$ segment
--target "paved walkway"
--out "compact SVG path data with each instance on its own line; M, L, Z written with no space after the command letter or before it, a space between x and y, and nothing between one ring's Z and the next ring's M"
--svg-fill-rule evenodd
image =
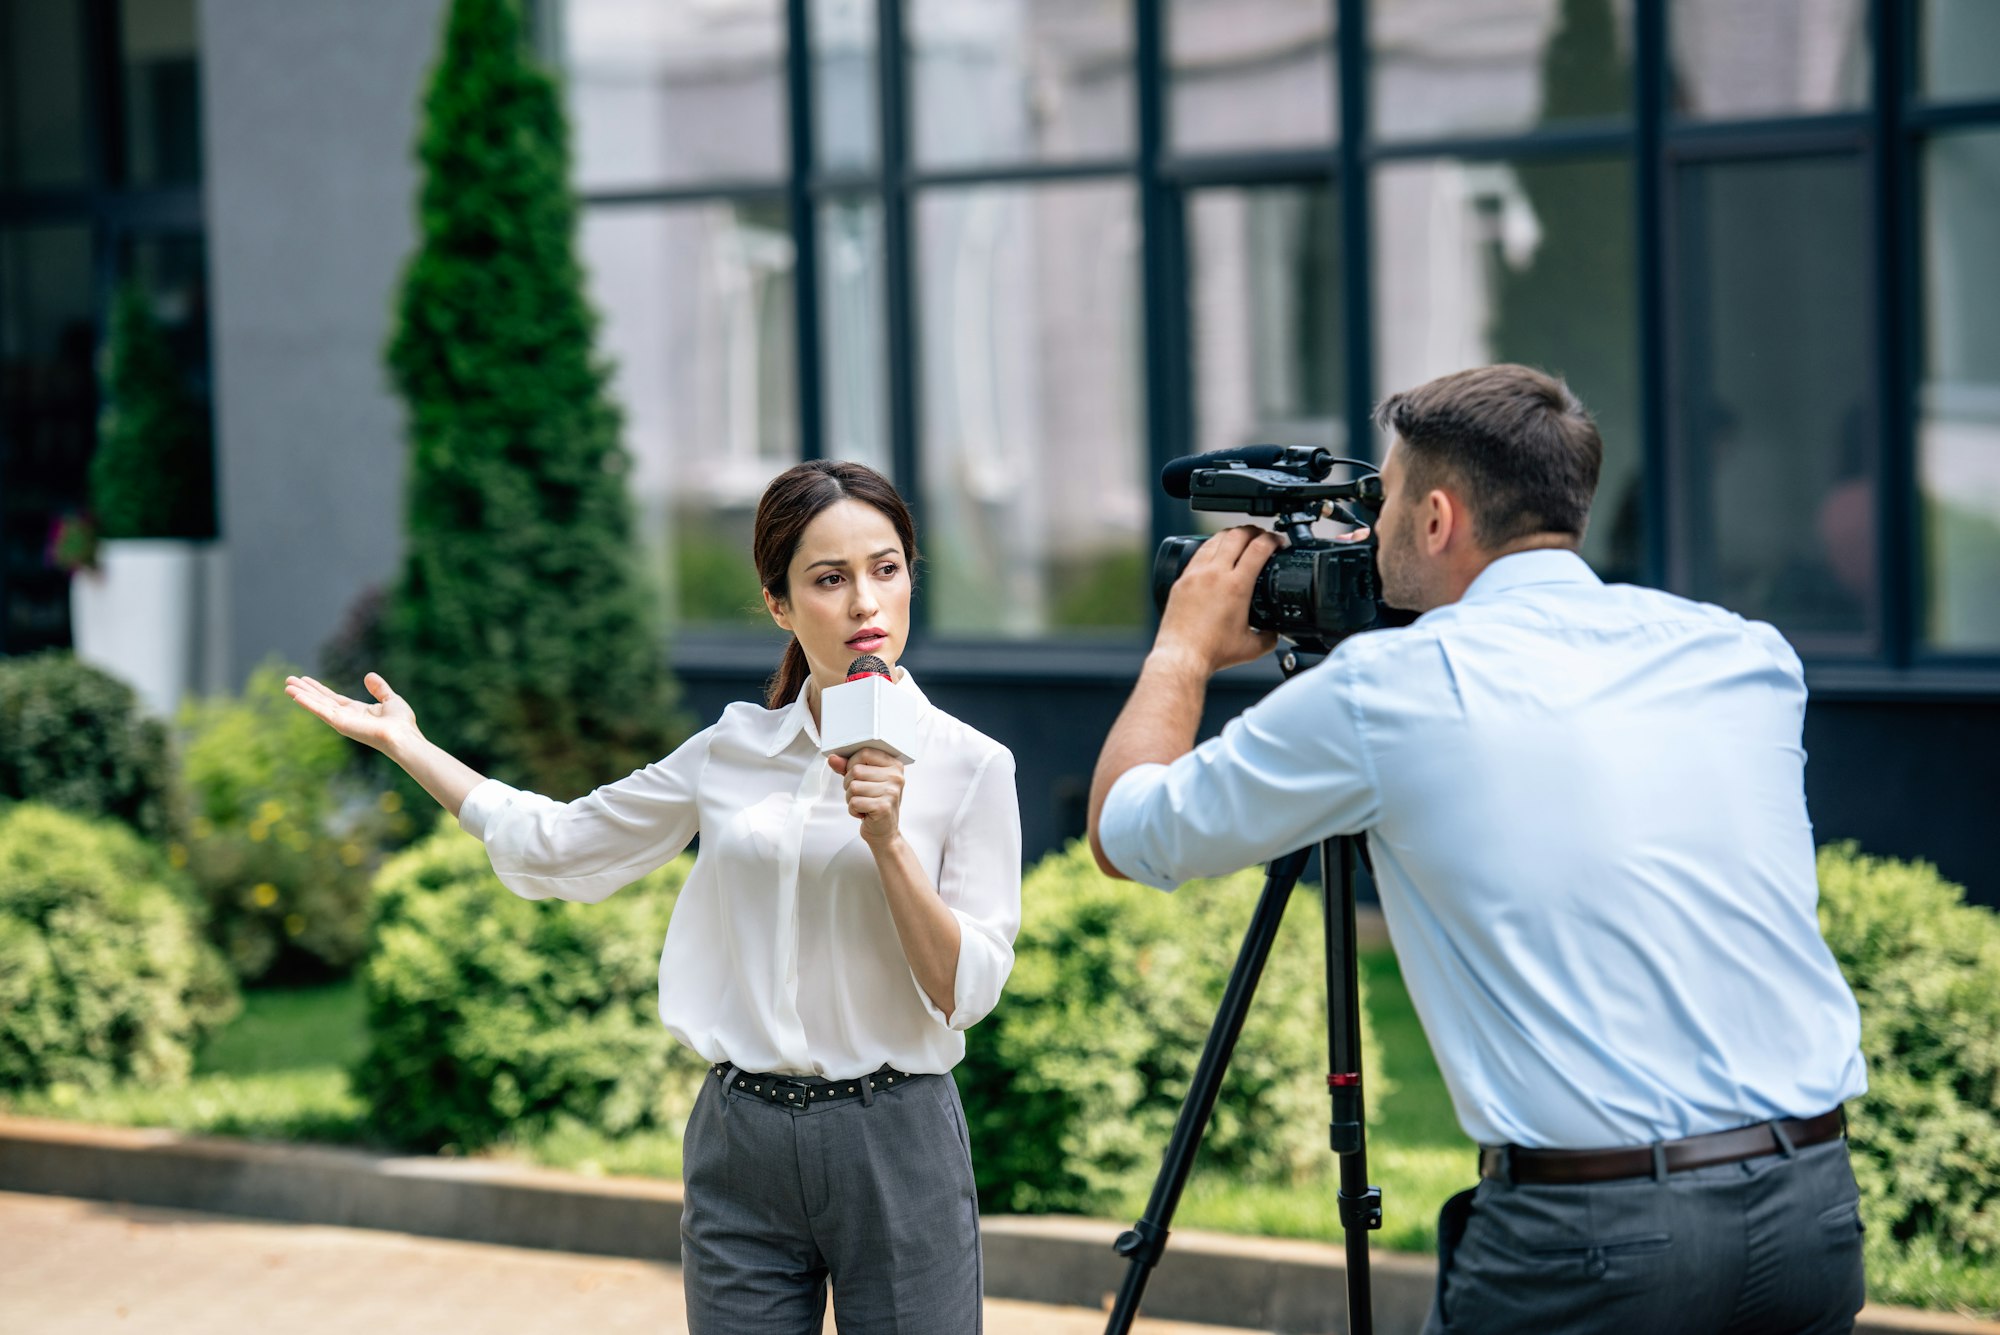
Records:
M252 1221L230 1217L0 1192L0 1330L10 1335L268 1335L274 1331L292 1335L527 1335L584 1330L596 1335L682 1335L686 1328L677 1266L432 1239L385 1232ZM1014 1301L986 1302L987 1335L1092 1335L1103 1330L1103 1313ZM1133 1329L1142 1335L1224 1335L1225 1327L1142 1320Z

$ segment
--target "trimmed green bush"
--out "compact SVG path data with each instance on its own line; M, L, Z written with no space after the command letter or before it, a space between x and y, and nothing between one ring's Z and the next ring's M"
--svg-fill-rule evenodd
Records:
M452 1145L464 1151L541 1133L562 1121L578 1120L610 1135L679 1124L707 1066L664 1032L657 1011L659 956L673 902L693 860L686 855L598 905L524 901L507 890L492 873L483 846L445 818L436 832L385 864L376 884L375 949L363 971L371 1040L353 1075L375 1131L393 1143L426 1151Z
M1821 849L1818 866L1821 928L1859 1000L1870 1088L1849 1107L1852 1149L1871 1255L1915 1250L1989 1264L2000 1263L2000 918L1987 909L1963 903L1963 889L1944 880L1932 865L1863 856L1852 842Z
M1002 1211L1104 1212L1125 1192L1152 1182L1262 886L1260 870L1188 885L1173 895L1103 877L1080 839L1036 863L1022 882L1024 917L1007 992L993 1014L968 1032L967 1057L957 1071L967 1109L982 1207ZM1317 896L1304 886L1289 908L1228 1071L1199 1163L1246 1182L1294 1182L1333 1163L1327 1142L1325 983ZM1371 1065L1372 1103L1387 1090Z
M106 400L89 474L92 507L104 538L206 538L214 536L215 520L209 427L204 409L188 389L170 343L142 286L130 281L121 288L112 308L104 369Z
M15 1092L65 1085L98 1090L123 1079L149 1084L176 1083L190 1072L196 1043L235 1014L239 999L221 957L201 939L191 894L157 851L115 821L87 819L33 802L0 809L0 1089Z
M166 728L142 712L132 687L115 677L60 650L0 660L0 799L32 800L85 815L112 817L156 841L172 837L179 827Z
M604 362L592 352L596 321L584 298L564 123L556 86L527 49L517 0L454 0L426 104L419 248L404 276L389 365L407 411L413 452L408 483L406 556L385 623L386 677L413 705L427 736L480 771L558 797L575 796L666 755L685 732L666 665L658 594L642 577L624 478L629 468ZM359 695L359 681L337 687Z
M253 671L241 695L191 702L182 711L184 777L194 805L185 861L208 906L210 938L222 947L240 980L343 975L361 959L368 941L371 881L384 840L409 823L397 795L365 788L350 776L350 743L289 700L283 689L288 666L272 661Z

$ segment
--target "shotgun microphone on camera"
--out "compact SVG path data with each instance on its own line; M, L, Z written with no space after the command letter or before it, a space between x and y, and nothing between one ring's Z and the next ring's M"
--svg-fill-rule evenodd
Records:
M1283 464L1312 469L1311 476L1323 478L1336 460L1331 451L1321 448L1264 444L1218 450L1176 459L1163 466L1160 483L1168 496L1183 499L1191 497L1191 478L1199 470L1236 466L1252 469L1271 469Z

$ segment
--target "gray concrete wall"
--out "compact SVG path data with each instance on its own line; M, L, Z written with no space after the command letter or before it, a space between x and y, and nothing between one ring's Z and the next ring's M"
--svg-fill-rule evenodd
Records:
M357 593L392 577L399 557L405 449L400 406L390 393L383 359L399 272L415 241L415 144L420 100L441 32L444 0L370 0L366 3L300 3L296 0L203 0L201 9L206 188L221 524L227 545L228 679L232 684L273 652L310 667Z

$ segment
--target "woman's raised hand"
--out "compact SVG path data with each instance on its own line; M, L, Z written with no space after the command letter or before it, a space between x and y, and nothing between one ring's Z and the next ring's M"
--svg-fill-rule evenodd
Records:
M370 672L364 678L365 686L375 698L375 703L366 703L341 695L311 677L293 676L285 678L287 696L345 736L393 756L398 745L421 738L413 710L378 673Z

